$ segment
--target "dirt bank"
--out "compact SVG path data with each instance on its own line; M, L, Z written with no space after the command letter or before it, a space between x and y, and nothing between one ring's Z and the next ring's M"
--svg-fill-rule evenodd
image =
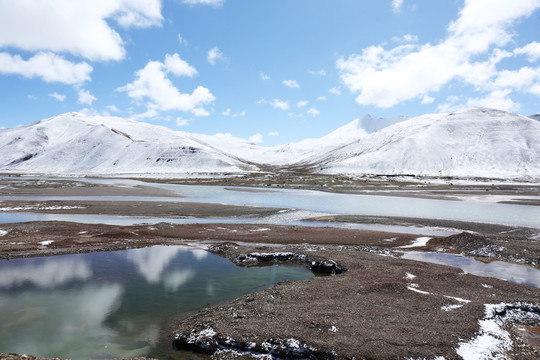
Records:
M278 251L331 260L348 270L340 275L318 277L305 281L288 281L280 283L270 289L237 299L229 303L205 309L181 322L170 330L178 348L188 348L206 353L217 359L234 358L255 359L266 353L269 359L279 358L296 359L387 359L422 358L433 359L439 355L451 360L459 357L456 350L461 343L473 338L479 329L479 321L484 317L485 304L514 303L533 303L539 309L540 289L516 285L503 281L473 276L454 268L405 260L388 256L381 256L353 246L335 247L289 246ZM213 251L234 261L245 258L246 254L275 253L276 248L242 247L230 245L214 247ZM510 358L517 359L534 359L540 348L516 339L522 345Z

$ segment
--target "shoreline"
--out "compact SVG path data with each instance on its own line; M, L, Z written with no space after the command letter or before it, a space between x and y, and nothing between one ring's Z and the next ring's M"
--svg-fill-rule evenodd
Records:
M534 309L540 309L540 289L495 279L467 274L456 268L388 256L404 250L461 254L490 261L500 260L540 267L539 229L457 221L382 216L332 215L304 220L322 222L320 227L289 225L228 223L113 225L52 221L42 221L0 224L0 259L6 259L128 249L156 245L186 245L201 246L242 266L260 266L259 262L238 263L239 256L250 259L254 253L290 252L314 261L334 263L346 269L343 273L300 281L285 281L270 288L192 313L181 315L181 322L174 318L162 331L161 344L182 342L191 350L202 350L217 359L254 359L278 357L304 358L308 355L331 359L372 358L382 359L407 358L457 358L460 345L475 338L487 310L486 304L529 304ZM172 218L191 217L220 219L270 216L284 209L181 202L137 201L100 201L62 200L35 201L10 199L2 202L3 207L50 213L122 215ZM45 181L38 180L15 182L4 178L0 182L0 196L74 196L104 194L130 196L174 196L173 192L144 186L126 187L110 186L69 179ZM527 359L540 354L540 342L537 328L540 322L511 319L505 325L514 345L511 359ZM324 227L324 222L407 226L412 229L410 234L330 227ZM422 235L414 233L415 226L451 229L468 232L444 237L430 236L429 241L417 242ZM156 358L180 356L174 351L158 349L148 355ZM263 262L271 264L297 260L291 258L272 258ZM454 190L448 185L436 195L443 199ZM260 189L233 189L239 191L273 191L271 187Z

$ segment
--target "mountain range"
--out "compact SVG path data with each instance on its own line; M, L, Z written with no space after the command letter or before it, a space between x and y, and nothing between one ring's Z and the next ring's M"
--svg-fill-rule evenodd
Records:
M360 175L367 174L401 175L405 174L440 177L472 177L535 180L540 180L540 115L528 117L502 111L484 108L476 108L449 114L428 114L412 118L401 117L386 119L365 115L323 137L272 147L257 146L245 140L226 135L205 135L172 130L168 128L118 117L92 116L79 113L67 113L16 128L0 130L0 172L24 174L89 175L139 175L161 177L178 177L266 171L296 171L329 174Z

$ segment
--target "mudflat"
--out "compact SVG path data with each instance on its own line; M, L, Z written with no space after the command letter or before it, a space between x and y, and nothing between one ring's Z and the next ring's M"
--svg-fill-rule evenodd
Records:
M319 227L260 224L219 223L219 218L262 217L278 213L284 209L181 202L80 200L63 199L51 201L19 200L16 196L90 196L95 195L171 197L176 193L150 187L122 187L67 180L44 181L3 179L0 183L0 196L11 196L0 204L7 211L17 211L159 217L166 218L218 218L214 224L173 224L166 222L128 226L50 221L0 224L0 258L4 259L123 249L157 245L195 244L231 260L239 266L264 266L269 264L295 262L311 268L322 275L306 281L285 281L265 290L174 319L163 329L160 346L147 355L156 358L183 358L175 348L187 350L217 359L289 358L294 359L374 359L435 358L458 359L480 333L480 322L491 316L509 333L510 345L497 350L504 359L534 359L539 357L538 330L540 323L540 289L499 280L471 275L452 267L402 259L399 254L404 250L431 251L464 254L489 261L500 260L529 264L533 268L540 268L540 242L537 229L486 224L406 218L351 216L335 216L315 219L328 222L329 227ZM331 227L335 222L411 226L411 233L397 233ZM422 235L415 232L419 225L449 228L464 232L449 236L432 237L424 242L417 242ZM495 315L488 314L486 304L499 305Z

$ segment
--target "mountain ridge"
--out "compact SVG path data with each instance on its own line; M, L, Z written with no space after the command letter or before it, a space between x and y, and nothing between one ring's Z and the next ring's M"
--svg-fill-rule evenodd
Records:
M119 117L90 116L78 113L68 113L41 120L25 126L0 131L0 171L10 173L37 174L93 175L143 174L161 176L258 172L270 168L277 171L293 169L318 173L356 175L369 174L439 176L527 179L540 179L540 122L534 118L486 108L477 108L449 114L427 114L412 118L401 117L382 119L369 115L357 119L320 138L303 140L298 142L271 147L262 147L228 135L207 135L184 132Z

